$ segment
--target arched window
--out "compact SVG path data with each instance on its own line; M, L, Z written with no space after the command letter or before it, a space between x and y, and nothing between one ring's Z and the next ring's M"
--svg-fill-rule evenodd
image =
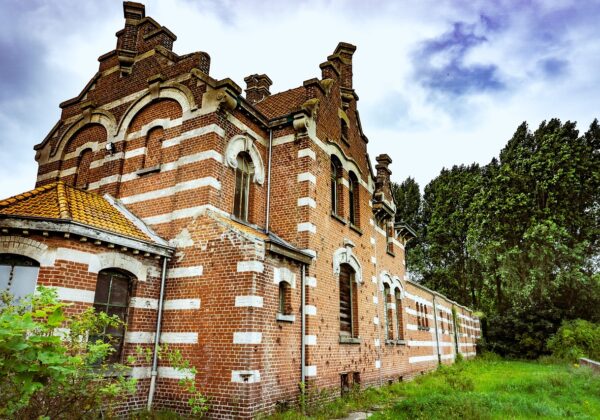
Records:
M125 329L125 325L127 318L129 300L132 283L132 277L128 274L122 271L113 269L101 270L98 277L94 299L94 307L97 312L104 312L111 316L116 315L123 321L123 325L118 328L107 328L98 336L92 338L94 341L100 339L111 343L115 351L110 354L107 359L108 362L119 362L121 355L124 341Z
M89 185L90 181L90 167L92 160L93 154L91 149L85 149L80 153L78 160L78 165L76 174L75 185L76 188L87 189Z
M291 289L290 284L286 281L280 281L279 284L279 293L278 312L283 315L290 315L292 311L291 304Z
M404 340L404 333L403 316L403 312L402 297L400 289L396 287L395 293L396 315L398 340Z
M36 287L39 269L39 263L34 260L24 256L12 254L0 254L0 292L8 292L16 299L20 299L34 292Z
M384 304L385 338L387 340L393 340L394 336L393 331L393 311L391 307L391 293L389 284L384 284Z
M235 171L235 184L234 207L233 212L234 216L244 221L248 221L250 193L250 181L254 171L254 168L250 156L245 152L240 152L237 157L237 167Z
M358 333L357 310L357 300L354 270L347 264L342 264L340 267L339 281L340 303L340 335L347 337L357 337Z
M336 156L332 156L331 159L330 173L331 195L331 209L333 215L341 216L340 184L340 180L342 176L342 166L340 161Z
M359 226L359 184L357 176L353 172L349 172L349 220L352 225Z
M164 131L162 127L154 127L147 133L146 140L146 152L144 160L144 168L150 168L158 166L162 163L162 142L164 139Z

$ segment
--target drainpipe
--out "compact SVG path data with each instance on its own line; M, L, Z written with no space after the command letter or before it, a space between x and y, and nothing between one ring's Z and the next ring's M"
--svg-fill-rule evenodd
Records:
M158 311L156 328L151 375L151 379L148 397L147 408L149 412L152 406L153 398L156 386L157 370L159 344L161 329L163 306L166 279L167 261L168 261L167 257L163 257L163 262L162 266L160 290L158 305Z
M440 351L439 335L438 326L437 313L436 300L436 296L432 294L433 298L432 300L433 306L434 323L435 327L436 347L437 351L438 363L440 366L442 363Z
M270 201L271 183L271 179L272 145L272 128L269 131L269 138L268 161L267 185L266 213L265 222L265 231L268 235L269 232L270 216Z
M305 273L306 265L302 263L301 274L301 382L302 386L301 391L303 394L305 391L305 367L306 361L305 338L305 332L306 328L305 319L305 300L306 296L305 289Z

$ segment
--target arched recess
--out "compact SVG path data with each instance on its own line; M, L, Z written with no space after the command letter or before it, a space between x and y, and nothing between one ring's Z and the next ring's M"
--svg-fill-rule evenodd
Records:
M133 119L145 106L158 99L172 99L179 103L183 113L196 109L195 101L192 93L186 86L179 84L174 84L169 86L161 87L157 93L154 93L149 90L143 95L131 104L118 124L116 137L119 139L125 139L125 134Z
M42 243L29 238L26 238L18 236L2 236L0 239L0 253L13 254L21 255L32 259L38 262L41 266L48 265L52 265L53 259L50 255L52 261L48 261L48 246Z
M244 152L248 153L254 166L254 170L253 181L261 185L264 183L265 175L265 168L260 154L253 140L249 137L241 135L237 135L230 140L225 151L225 163L230 167L236 169L238 165L237 160L239 153Z
M340 275L340 265L344 264L348 264L354 270L355 274L355 279L356 283L362 283L362 269L358 259L353 255L351 247L343 247L345 248L340 248L334 252L333 259L333 271L335 275Z
M87 116L82 116L67 129L57 142L51 151L49 161L50 161L62 158L63 152L66 146L70 141L73 136L86 126L90 124L98 124L103 126L106 131L106 139L101 142L95 142L92 148L93 151L97 151L100 147L104 147L104 143L114 137L117 131L117 127L116 120L113 114L108 111L101 109L96 109Z
M90 260L88 271L92 273L99 273L101 270L118 268L130 273L138 280L145 282L147 278L147 267L135 258L131 256L114 252L108 252L106 253L98 254Z

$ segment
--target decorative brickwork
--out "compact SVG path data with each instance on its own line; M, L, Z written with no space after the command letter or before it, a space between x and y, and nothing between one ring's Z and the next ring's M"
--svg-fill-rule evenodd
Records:
M327 388L341 394L340 378L346 378L346 384L377 385L409 378L453 360L457 353L473 357L480 332L478 319L467 309L405 278L404 247L412 232L405 226L394 227L395 206L390 189L391 157L377 156L376 173L371 166L357 108L358 97L352 86L354 46L342 42L320 67L322 75L286 92L271 94L271 79L264 74L247 76L246 98L235 82L209 75L210 57L203 51L180 56L172 52L175 35L146 15L143 4L124 2L126 26L118 32L116 49L100 57L99 71L78 96L61 104L62 118L37 147L38 176L35 196L59 186L72 192L72 203L61 217L60 208L24 207L14 212L0 211L0 252L26 255L40 263L38 284L57 287L60 297L75 303L71 310L78 311L92 304L99 271L118 268L133 277L123 357L132 353L136 345L151 346L156 336L162 258L169 258L160 341L180 350L199 372L195 378L199 389L211 398L210 416L217 418L247 418L273 410L279 401L296 401L303 378L309 387ZM187 411L186 398L176 381L187 374L160 362L152 407ZM146 408L152 367L140 361L131 372L138 380L138 393L122 408L123 412ZM236 201L236 168L240 152L251 161L247 202ZM234 202L247 206L247 222L233 216ZM332 205L331 160L336 162L335 209ZM85 202L107 210L91 220ZM78 221L71 214L86 215Z

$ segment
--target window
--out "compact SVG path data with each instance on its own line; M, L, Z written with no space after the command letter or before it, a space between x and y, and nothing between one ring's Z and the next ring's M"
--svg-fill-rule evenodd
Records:
M84 149L81 153L78 159L78 165L76 174L75 179L75 187L82 189L87 189L89 185L90 179L90 167L92 160L93 154L91 149Z
M331 191L331 198L332 214L336 215L341 216L340 189L340 181L342 174L342 168L341 163L336 156L332 156L331 159L330 175Z
M401 293L400 289L396 288L395 293L396 313L396 317L398 336L398 340L404 340L403 316L402 310L403 312L402 304Z
M425 326L428 330L429 329L429 325L428 310L426 305L422 305L422 306L424 309L424 314Z
M96 311L118 316L125 324L127 319L128 308L130 291L132 280L130 276L120 271L114 270L104 270L99 273L96 288L93 305ZM107 362L116 362L120 359L124 341L125 325L118 328L111 327L106 329L98 336L90 338L95 341L99 339L112 344L115 351L110 354L107 358Z
M385 226L386 238L386 252L393 255L394 250L393 243L393 226L391 222L387 222Z
M428 313L427 307L423 304L419 303L416 304L417 309L417 313L418 329L423 330L429 330L429 326Z
M385 332L385 340L393 340L394 336L393 331L393 312L391 308L391 301L392 297L391 296L390 287L388 284L384 284L384 310Z
M147 133L146 142L146 152L144 160L144 168L150 168L158 166L162 163L162 142L164 139L164 129L161 127L154 127Z
M354 270L347 264L342 264L340 267L339 281L340 301L340 335L348 337L357 337L357 320L355 316L357 308L356 289L354 282Z
M279 298L278 311L280 314L287 315L291 314L291 291L289 283L285 281L281 281L279 284Z
M19 299L31 294L35 291L39 269L39 263L30 258L19 255L11 254L0 254L0 292L6 291L12 295L15 299Z
M351 171L349 174L349 220L352 225L359 226L359 184L357 176Z
M233 212L234 216L244 221L248 221L250 193L250 182L254 169L251 158L246 152L241 152L237 158L237 167L235 171L235 184L234 207Z

